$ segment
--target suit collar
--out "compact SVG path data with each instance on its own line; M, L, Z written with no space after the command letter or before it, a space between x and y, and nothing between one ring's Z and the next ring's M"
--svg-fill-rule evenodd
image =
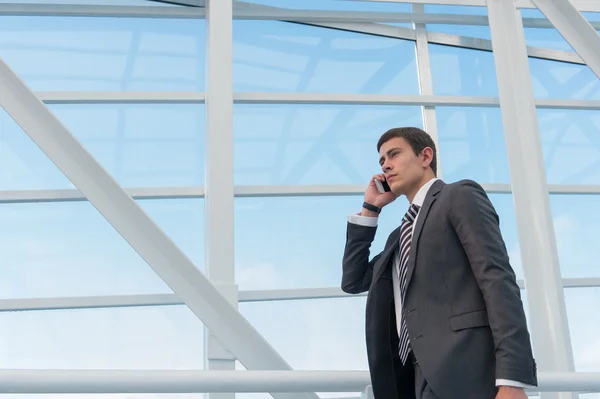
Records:
M437 178L432 178L420 188L413 199L412 204L419 205L417 206L422 207L425 201L427 195L430 189L434 184L437 181L441 179Z

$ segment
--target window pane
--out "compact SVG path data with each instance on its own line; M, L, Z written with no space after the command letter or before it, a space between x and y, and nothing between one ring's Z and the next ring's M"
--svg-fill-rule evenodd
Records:
M548 182L554 184L600 184L600 116L597 111L579 110L564 110L538 109L539 126L542 142Z
M316 287L337 287L341 284L342 260L346 236L347 215L360 212L363 196L341 196L335 197L239 198L235 199L235 240L236 280L241 290L254 289L274 289ZM494 194L490 197L501 219L501 229L517 275L521 278L522 274L515 218L511 196ZM401 219L408 207L406 199L402 197L385 208L381 215L376 237L371 247L371 258L382 251L389 234L400 225Z
M366 296L344 298L244 303L240 303L240 311L295 370L368 370L367 364L364 329L364 317Z
M442 172L445 179L452 181L468 178L484 183L510 183L510 176L504 136L501 112L499 108L471 107L436 107L440 145L440 153Z
M598 245L598 239L600 232L600 214L595 211L600 203L600 195L551 195L550 198L557 244L562 276L568 278L591 277L600 277L600 269L597 264L600 258L600 249Z
M411 94L419 94L415 54L415 46L413 41L379 37L371 35L290 23L273 21L255 21L235 20L233 27L234 49L234 87L236 91L299 92Z
M61 121L84 146L121 185L126 187L141 186L162 186L203 185L204 176L204 142L205 118L203 105L143 105L111 104L107 105L51 105L50 108ZM52 189L73 188L71 183L1 107L0 110L0 190Z
M4 344L0 346L0 368L5 369L103 369L164 370L203 369L203 324L185 305L176 306L92 309L50 311L0 312L0 338Z
M558 61L546 60L530 58L529 64L535 98L577 99L580 100L600 100L600 81L587 65L582 65L570 64Z
M204 91L205 42L204 20L183 19L147 18L38 17L2 16L0 20L0 56L33 90L44 91L73 90L104 91Z
M439 95L468 96L498 96L497 84L493 52L460 48L441 45L430 44L431 70L433 82L434 94Z
M0 291L3 298L52 297L135 294L170 293L170 289L154 271L129 245L89 202L66 202L60 203L0 204L0 252L2 256L3 277L0 281ZM202 270L204 261L203 216L203 200L148 200L138 202L144 210Z
M239 185L356 184L367 184L374 173L381 173L376 146L379 137L390 128L402 126L422 127L421 107L341 105L236 105L234 109L235 151L235 183Z
M573 351L575 363L575 370L578 372L600 372L600 336L597 331L600 331L600 312L590 312L590 309L600 309L600 287L594 288L569 288L564 290Z

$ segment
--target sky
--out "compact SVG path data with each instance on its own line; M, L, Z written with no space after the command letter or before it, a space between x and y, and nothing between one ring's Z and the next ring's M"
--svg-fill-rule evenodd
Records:
M0 17L0 56L34 91L203 91L205 87L205 21L192 20L32 17ZM170 293L169 288L90 204L80 203L0 204L0 299L127 294ZM408 106L294 105L234 105L234 180L236 185L366 184L378 168L375 144L379 135L392 126L422 126L421 108ZM0 313L0 368L48 368L203 369L203 324L184 306L163 307ZM413 42L274 21L234 21L234 91L396 94L419 94ZM234 201L236 280L241 290L339 286L347 214L360 211L361 196L332 197L239 198ZM201 186L204 182L205 109L203 105L50 105L50 109L123 187ZM241 303L240 310L295 369L366 369L364 338L364 298ZM500 110L496 108L437 107L442 178L448 182L469 178L484 184L511 183ZM594 111L537 110L547 178L551 184L600 185L600 116ZM600 216L593 210L599 196L552 195L550 201L563 277L600 277L598 239ZM0 113L0 191L74 188L68 180L1 108ZM493 54L430 44L434 92L439 96L498 96ZM204 270L203 199L139 200L141 208ZM577 371L600 371L600 318L587 311L600 305L600 288L572 288L564 290ZM587 67L533 59L529 61L536 98L600 99L599 80ZM491 194L491 199L500 216L502 232L518 278L523 278L512 194ZM289 8L408 11L407 5L312 0L308 2L284 1ZM378 252L406 209L408 203L401 198L384 210L372 250ZM553 29L526 29L527 44L553 49L572 50L562 37ZM429 30L489 39L488 27L431 25ZM430 6L426 12L484 14L486 9ZM175 395L111 395L106 398L167 398ZM260 0L264 5L283 5L277 0ZM530 9L524 16L540 16Z

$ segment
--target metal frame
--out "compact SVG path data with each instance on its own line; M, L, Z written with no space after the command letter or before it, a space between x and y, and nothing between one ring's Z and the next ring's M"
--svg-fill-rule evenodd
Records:
M547 187L541 142L526 49L524 32L520 16L513 0L487 0L503 124L505 134L516 218L528 301L531 308L530 323L533 344L539 370L548 371L574 371L574 366L556 243ZM575 397L567 392L542 398L559 398Z
M0 370L0 392L7 392L19 394L58 393L62 394L87 393L201 393L209 392L224 393L232 391L252 393L274 391L282 393L293 393L307 390L323 392L362 392L370 385L370 378L367 371L164 371L157 370L139 371L110 370ZM555 373L545 372L538 375L539 387L528 392L580 391L600 392L600 373Z
M600 36L587 20L569 0L531 0L554 26L571 46L576 51L595 74L600 78Z
M172 241L144 212L139 206L116 182L5 63L0 60L0 86L2 93L0 104L23 130L57 166L115 229L182 300L210 330L222 345L230 352L248 369L272 369L291 370L285 361L258 332L200 271ZM297 397L317 398L316 394L304 394Z
M402 105L422 106L426 129L436 138L435 106L500 107L503 113L512 184L483 185L489 193L513 193L526 281L518 282L527 292L536 356L541 370L539 391L574 391L599 390L600 376L582 373L549 374L545 371L573 371L573 364L562 289L574 287L600 287L600 278L561 279L548 200L549 194L600 194L600 186L546 185L534 108L599 110L600 101L543 99L533 99L528 72L527 57L588 66L600 77L600 57L593 49L600 46L597 32L600 22L587 22L580 12L600 12L598 0L364 0L413 4L413 13L292 10L228 0L207 0L206 8L192 7L53 5L8 3L0 4L0 15L39 16L207 19L207 92L39 92L32 94L0 60L0 103L63 171L79 189L16 191L0 191L0 203L90 201L132 245L176 293L166 294L55 298L0 299L0 312L118 307L188 305L212 331L206 335L207 372L26 371L0 370L0 392L44 393L143 392L212 392L216 398L233 399L231 391L270 392L286 398L296 391L311 392L364 391L369 382L364 372L312 373L294 371L235 309L239 302L275 301L349 297L336 287L287 290L238 291L233 276L233 199L237 197L362 195L363 186L234 186L231 153L233 145L233 104L309 104ZM234 19L290 21L319 27L415 41L421 95L389 95L233 92L231 26ZM124 104L128 103L207 104L206 187L120 188L42 104ZM485 51L495 51L500 98L433 96L428 50L429 43ZM168 199L172 198L205 198L206 226L206 262L209 281L136 205L134 199ZM557 29L577 52L561 51L524 45L523 27ZM427 31L425 24L490 25L493 41ZM490 16L424 13L424 4L488 6ZM521 18L517 9L538 7L548 18ZM275 370L234 372L236 357L248 368ZM414 29L387 25L381 22L413 22ZM166 0L170 2L204 4L203 0ZM293 394L297 398L317 398L316 394ZM215 221L214 214L227 215Z
M234 197L289 197L312 196L338 196L363 195L365 187L361 185L347 185L325 186L314 185L298 186L234 186ZM78 189L58 189L56 190L12 190L0 191L0 203L30 203L88 201ZM204 187L198 186L190 186L188 187L163 187L141 188L124 188L125 192L136 200L159 199L183 199L204 198ZM600 186L592 185L565 185L549 184L547 194L600 195ZM512 190L510 184L482 184L486 192L494 194L511 194Z
M235 1L233 18L247 20L274 20L300 22L357 22L361 23L384 22L396 22L430 24L474 25L488 26L488 17L483 15L438 14L430 13L417 14L411 13L389 12L335 11L309 10L295 10L272 7ZM181 18L185 19L205 17L205 8L199 7L124 6L68 5L60 5L6 3L0 5L0 15L25 16L55 16L78 17L86 16L101 17L169 18ZM547 28L555 28L550 21L540 18L523 18L524 27ZM600 5L591 3L587 4L579 10L584 11L600 11ZM593 28L600 29L600 22L591 22ZM422 0L416 3L424 3Z
M205 267L207 276L215 286L236 309L238 303L234 264L234 230L233 215L234 211L233 180L233 106L232 0L206 0L206 51L207 55L206 76L206 132L205 147L212 150L204 152L206 161L204 205L205 229L211 233L205 235ZM218 335L205 326L205 370L236 370L235 357L220 343ZM210 393L208 399L235 399L235 393ZM275 368L281 368L281 364L274 363Z
M490 107L499 107L500 103L498 98L494 97L418 95L356 94L302 93L238 92L233 94L234 104L335 104L342 105L346 104L363 105L399 105L432 107L439 106ZM205 103L205 93L170 92L131 92L125 93L107 92L37 92L36 96L46 104L178 104ZM600 110L600 100L573 100L551 99L535 99L536 108Z
M32 298L0 299L0 312L27 311L66 310L75 309L89 309L123 307L142 307L186 305L176 294L139 294L135 295L115 295L80 297ZM324 287L320 288L286 289L238 291L238 303L255 302L286 301L320 299L337 298L350 298L360 296L366 296L366 294L354 295L346 294L338 287ZM562 288L600 288L600 277L596 278L566 278L562 280ZM525 283L522 279L517 282L521 289L525 289Z

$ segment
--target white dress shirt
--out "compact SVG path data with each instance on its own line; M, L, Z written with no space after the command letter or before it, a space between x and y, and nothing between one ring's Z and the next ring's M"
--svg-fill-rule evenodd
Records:
M402 298L400 293L399 272L399 267L400 263L398 253L394 257L394 267L395 273L392 273L393 289L397 329L398 333L400 335L402 311ZM353 214L348 216L348 221L351 223L371 227L377 227L378 217L370 217ZM414 204L422 207L426 196L433 183L439 178L433 178L423 185L416 194L412 202ZM523 388L529 388L533 386L510 380L498 379L496 381L496 386L509 386ZM420 214L420 210L412 226L413 230L416 224Z

